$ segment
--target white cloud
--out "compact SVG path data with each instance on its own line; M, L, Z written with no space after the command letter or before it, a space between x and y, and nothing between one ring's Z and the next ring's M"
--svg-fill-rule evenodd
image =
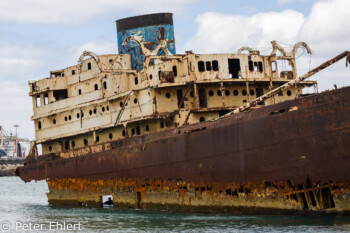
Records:
M346 0L328 0L314 2L310 15L306 17L302 14L294 10L286 10L282 12L272 12L260 13L249 16L224 14L211 12L203 14L197 17L198 29L194 37L185 44L183 50L192 50L197 53L220 53L236 52L240 47L245 46L261 49L265 47L271 47L270 41L275 40L284 42L288 44L293 44L299 41L306 41L314 52L311 69L312 68L342 52L349 49L350 29L350 22L348 19L348 9L350 9L350 1ZM328 83L338 83L338 86L346 85L350 84L349 70L345 69L344 62L341 62L335 66L339 70L337 73L335 68L326 69L318 75L319 89L323 90L334 86ZM298 60L299 70L299 75L309 70L309 56L304 56Z
M163 0L146 0L142 1L134 0L65 0L25 0L1 0L0 17L0 21L4 21L24 23L55 24L77 24L89 21L90 20L97 16L114 12L129 10L139 13L148 13L162 11L169 11L181 14L181 12L185 11L187 5L196 0L187 0L167 1L165 4ZM145 7L140 7L141 4Z
M49 52L44 49L39 47L29 46L22 46L16 45L6 44L0 46L0 73L1 79L17 79L20 77L24 77L28 78L36 73L40 67L44 64L44 57L48 56Z

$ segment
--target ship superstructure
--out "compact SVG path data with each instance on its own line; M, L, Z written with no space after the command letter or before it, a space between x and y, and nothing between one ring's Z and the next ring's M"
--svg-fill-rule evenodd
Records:
M4 130L2 126L0 126L0 158L23 158L23 159L28 155L29 151L29 140L20 138L17 135L17 129L18 125L15 125L16 130L16 134L14 136L12 133L8 133Z
M297 77L295 62L295 53L299 46L309 49L305 43L298 43L291 54L277 55L276 51L280 48L284 51L277 43L273 42L274 49L271 55L263 56L257 51L247 48L248 54L239 53L233 54L196 54L189 51L181 55L175 54L173 27L171 14L155 14L118 20L118 37L120 54L103 55L99 56L86 50L81 56L77 65L60 70L52 71L49 78L30 83L30 95L33 99L36 143L42 144L43 154L59 152L124 138L155 133L188 124L217 119L232 110ZM302 94L302 87L316 85L316 81L304 81L261 104L268 105L295 98ZM290 66L290 70L280 70L276 63L280 60L286 61Z

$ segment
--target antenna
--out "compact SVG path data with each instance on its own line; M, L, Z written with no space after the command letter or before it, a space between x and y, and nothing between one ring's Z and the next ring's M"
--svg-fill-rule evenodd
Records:
M16 132L15 136L17 141L18 133L17 135L18 131L17 133L17 128L20 127L18 124L16 124L12 127L15 127Z

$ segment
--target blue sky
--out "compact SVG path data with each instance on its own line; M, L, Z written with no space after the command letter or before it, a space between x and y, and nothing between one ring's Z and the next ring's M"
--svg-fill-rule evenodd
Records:
M197 53L223 53L234 52L242 46L246 45L260 49L270 47L270 41L275 39L289 44L293 44L302 40L308 43L314 52L311 65L315 66L345 50L350 50L350 22L348 18L350 0L203 0L182 0L172 1L158 0L130 1L108 0L2 0L0 11L0 75L2 94L0 98L0 124L10 131L13 125L17 123L21 126L19 130L21 136L34 139L34 128L30 118L32 114L31 100L28 96L28 80L34 80L47 77L50 71L75 64L83 50L90 50L98 54L109 53L117 53L117 41L115 20L136 15L160 12L174 12L175 41L178 53L182 53L186 50L192 50ZM334 82L341 86L350 84L349 73L342 62L328 71L324 71L315 79L319 81L319 90L332 89ZM301 72L309 70L310 65L310 56L303 56L297 61Z

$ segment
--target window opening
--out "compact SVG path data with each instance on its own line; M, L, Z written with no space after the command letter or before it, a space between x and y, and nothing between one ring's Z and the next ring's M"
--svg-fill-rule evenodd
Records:
M178 108L184 108L184 101L182 101L183 97L183 93L181 89L177 90L177 96Z
M213 60L212 63L212 67L213 71L218 71L219 69L218 65L218 61L217 60Z
M199 72L204 72L205 70L204 62L203 61L199 61L198 64L198 68Z
M212 69L211 62L210 61L206 61L206 69L207 71L211 71Z
M239 78L240 64L240 60L238 59L228 59L229 70L229 74L232 75L232 78L237 79Z
M177 66L174 65L172 68L174 75L175 78L177 75Z
M199 107L204 108L208 107L207 106L206 90L205 88L200 88L198 89L199 103Z

